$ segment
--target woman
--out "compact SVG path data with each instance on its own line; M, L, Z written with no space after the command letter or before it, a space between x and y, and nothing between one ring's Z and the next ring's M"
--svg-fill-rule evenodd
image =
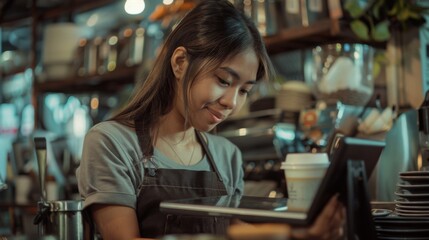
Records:
M273 71L262 40L254 24L227 1L205 0L186 15L167 38L151 72L142 86L138 88L127 106L109 121L98 124L91 129L86 136L81 164L77 172L79 191L85 200L84 205L90 212L92 217L104 239L129 239L140 236L153 238L169 233L205 233L222 234L229 224L227 220L219 218L204 218L184 217L160 214L159 202L164 200L195 197L243 193L243 174L240 150L224 138L205 133L209 131L232 114L240 110L246 100L248 94L259 80L272 77ZM335 199L326 208L329 219L316 227L336 225L342 220L336 211L338 203ZM298 231L297 236L304 236L312 231Z

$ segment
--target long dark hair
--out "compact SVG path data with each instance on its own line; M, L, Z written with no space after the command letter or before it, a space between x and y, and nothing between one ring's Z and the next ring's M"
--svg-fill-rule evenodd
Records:
M136 90L131 100L124 109L123 109L111 119L136 129L143 155L148 157L153 155L152 134L151 130L156 124L160 117L169 112L172 108L177 89L177 84L171 66L170 59L175 49L181 46L186 48L189 62L187 71L184 76L183 89L185 107L188 101L187 92L199 74L210 72L218 68L223 61L249 48L254 49L259 61L259 67L257 73L257 79L270 79L274 72L262 39L253 22L226 0L203 0L182 19L166 39L151 71L141 87Z

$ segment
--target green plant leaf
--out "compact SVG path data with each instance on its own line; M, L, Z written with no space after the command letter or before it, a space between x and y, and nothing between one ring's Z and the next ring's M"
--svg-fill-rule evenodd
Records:
M371 30L371 38L377 41L386 41L390 38L389 25L389 21L385 20L375 25Z
M410 11L409 14L409 18L418 19L420 19L420 15L416 12L414 12Z
M402 9L405 7L406 3L404 0L398 0L399 4L399 8Z
M374 62L373 65L372 74L373 78L377 78L379 75L381 71L381 64L377 62Z
M353 20L350 24L350 26L352 30L355 34L356 35L360 38L364 40L369 40L369 31L367 25L365 25L365 23L359 20Z
M357 37L363 40L368 40L372 39L376 41L387 41L390 37L390 25L394 23L395 25L402 29L406 29L417 24L420 25L426 22L424 15L428 13L428 7L423 7L416 4L415 1L407 0L366 0L372 3L368 5L365 5L369 7L363 7L358 3L362 0L342 0L346 2L345 7L352 17L353 19L350 23L350 27Z
M374 62L378 62L384 64L388 63L388 59L385 52L376 52L374 56Z
M374 7L372 9L372 13L373 15L376 19L380 18L380 6L374 5Z
M399 7L397 1L393 6L388 12L389 17L390 16L393 16L397 14L398 13L400 8Z
M349 13L352 18L358 18L364 14L364 10L366 10L360 6L359 1L360 0L347 0L344 6L344 7Z
M405 8L403 9L401 9L397 16L397 19L400 21L406 21L409 17L410 13L409 15L409 9Z
M372 11L371 9L373 16L377 19L381 18L380 17L380 12L381 8L384 4L384 0L378 0L380 1L375 1L374 5L372 7Z
M373 77L376 78L378 77L381 72L382 68L388 64L388 59L386 55L386 51L376 50L375 54L374 52L373 67Z

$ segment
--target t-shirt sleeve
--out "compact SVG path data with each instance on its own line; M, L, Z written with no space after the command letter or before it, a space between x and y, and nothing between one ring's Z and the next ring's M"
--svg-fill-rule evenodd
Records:
M130 169L130 165L126 151L121 149L121 144L115 138L105 131L95 129L91 129L87 134L85 138L81 162L76 174L78 182L79 191L84 200L84 208L96 203L120 205L128 206L135 209L136 199L135 187L131 178Z
M233 153L233 157L232 161L233 165L233 168L235 168L236 176L234 177L235 181L235 190L234 194L237 194L242 195L244 192L244 172L243 165L242 154L239 148L235 146L234 147L235 149Z

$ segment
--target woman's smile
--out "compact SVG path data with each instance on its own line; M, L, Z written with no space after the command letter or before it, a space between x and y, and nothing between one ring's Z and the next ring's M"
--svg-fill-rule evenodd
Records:
M221 112L220 112L209 107L206 107L206 108L213 123L217 124L224 120L226 117L226 115Z

